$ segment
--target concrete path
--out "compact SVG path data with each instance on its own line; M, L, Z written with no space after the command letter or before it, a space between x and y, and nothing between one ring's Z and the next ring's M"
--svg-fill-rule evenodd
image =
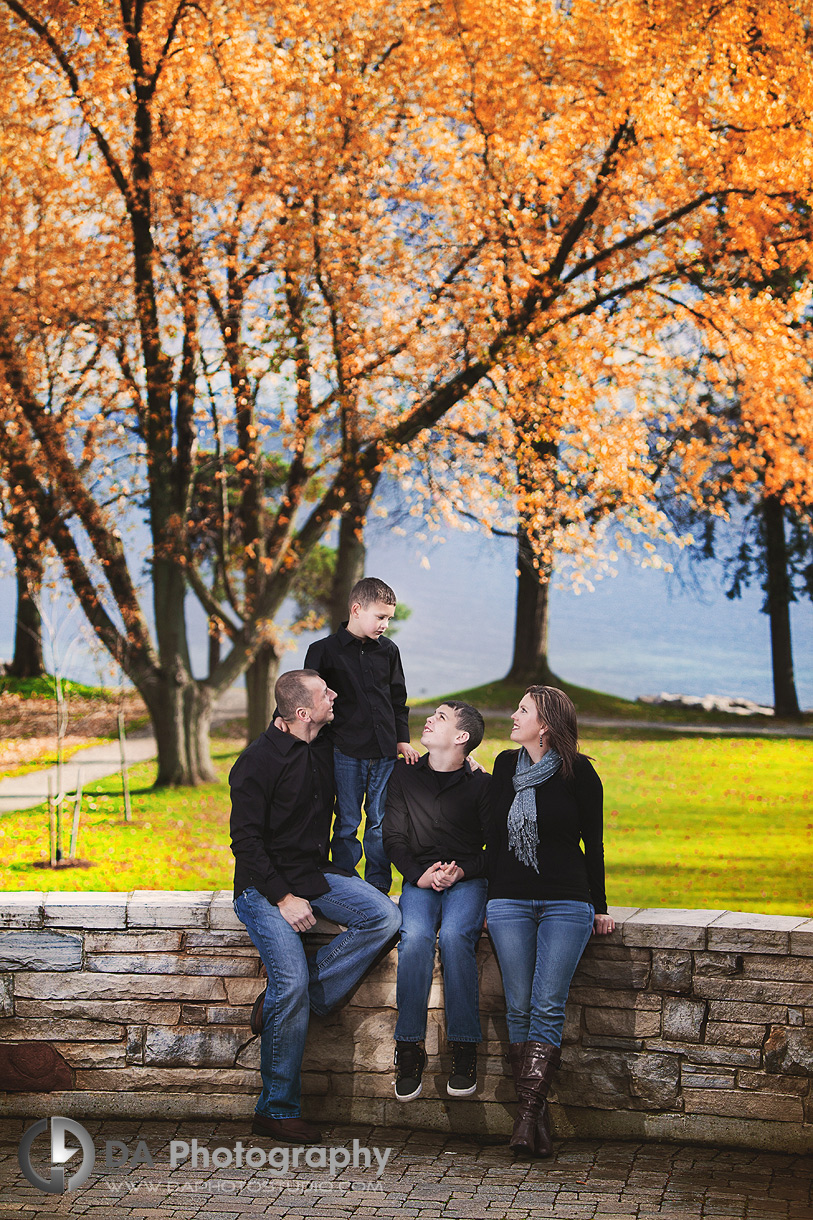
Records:
M371 1216L409 1220L710 1220L809 1220L813 1213L813 1156L669 1144L575 1140L558 1143L551 1161L515 1162L505 1145L482 1145L469 1138L387 1128L337 1127L322 1129L323 1145L310 1150L311 1166L293 1164L293 1149L250 1134L249 1123L87 1121L83 1124L93 1139L97 1161L87 1183L62 1195L44 1193L25 1181L16 1158L19 1141L30 1122L0 1120L0 1220L53 1220L57 1217L91 1217L96 1220L239 1220L254 1217L360 1220ZM138 1145L142 1162L131 1168L106 1168L105 1141L120 1140L133 1160ZM48 1134L35 1139L31 1158L42 1177L50 1174ZM171 1168L171 1141L181 1141L191 1152L193 1139L198 1141L198 1168L192 1167L188 1156ZM243 1158L251 1151L254 1167L235 1166L238 1140ZM339 1169L338 1147L347 1148L348 1166ZM256 1166L261 1152L272 1155L271 1165ZM375 1148L387 1161L379 1177ZM120 1146L113 1159L121 1161Z
M76 791L80 770L83 787L87 787L90 783L119 771L120 767L120 749L118 740L84 748L74 753L62 768L62 792L73 795ZM57 769L54 765L46 770L34 771L0 780L0 814L35 807L47 800L49 779L55 796L58 790ZM156 740L152 735L136 736L127 737L126 754L128 767L156 756ZM69 802L71 813L74 805L72 798Z

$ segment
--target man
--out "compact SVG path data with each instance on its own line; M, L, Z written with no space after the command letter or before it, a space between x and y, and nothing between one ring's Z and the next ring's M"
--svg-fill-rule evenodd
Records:
M476 1091L476 1055L481 1036L478 1005L476 949L484 921L487 887L483 849L490 778L483 770L474 770L466 757L482 740L485 725L478 710L460 701L447 700L427 720L421 741L428 751L415 766L397 763L389 784L383 831L384 847L404 878L401 900L402 929L398 952L395 1097L407 1102L420 1095L426 1058L424 1043L436 940L439 944L443 975L447 1039L452 1053L452 1065L446 1093L453 1097L469 1096Z
M244 751L231 770L231 842L235 859L235 910L258 949L268 975L267 991L256 1007L261 1026L261 1072L263 1085L251 1132L294 1143L319 1143L322 1134L300 1117L301 1069L310 1010L323 1015L336 1007L361 978L401 925L399 910L391 900L360 878L348 875L328 862L327 852L334 795L332 744L319 732L332 718L335 694L314 670L298 670L281 675L275 687L278 714L286 724L287 732L272 725ZM346 927L308 960L300 935L314 926L316 913Z

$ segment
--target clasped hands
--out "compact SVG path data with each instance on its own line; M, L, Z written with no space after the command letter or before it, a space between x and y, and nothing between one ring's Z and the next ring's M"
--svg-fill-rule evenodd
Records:
M431 888L437 892L448 889L465 876L464 871L453 861L447 864L438 861L426 869L416 883L416 887L427 889Z

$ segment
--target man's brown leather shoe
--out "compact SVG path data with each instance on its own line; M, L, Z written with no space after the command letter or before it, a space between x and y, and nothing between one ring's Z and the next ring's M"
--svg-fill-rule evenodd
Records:
M283 1119L276 1119L255 1113L253 1119L251 1134L265 1136L283 1142L298 1144L317 1144L321 1142L322 1136L320 1131L300 1117L295 1117Z

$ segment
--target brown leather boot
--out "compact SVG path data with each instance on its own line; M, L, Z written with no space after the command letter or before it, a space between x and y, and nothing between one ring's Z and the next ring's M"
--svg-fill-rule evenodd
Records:
M536 1122L534 1150L534 1156L545 1157L552 1155L552 1135L550 1125L549 1113L546 1101L544 1100ZM519 1082L527 1043L509 1043L507 1056L516 1088Z
M518 1099L518 1111L509 1145L518 1155L532 1157L549 1157L553 1152L546 1099L555 1071L561 1059L560 1048L544 1043L530 1041L526 1043L514 1043L509 1045L509 1059L514 1073Z

